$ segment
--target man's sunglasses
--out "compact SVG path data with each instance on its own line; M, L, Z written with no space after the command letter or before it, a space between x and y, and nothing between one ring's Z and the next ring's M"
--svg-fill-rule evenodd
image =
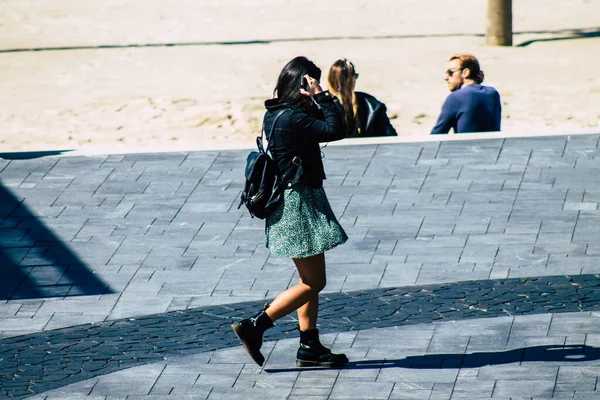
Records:
M448 69L445 71L446 75L451 76L453 76L455 72L461 71L464 69L458 69L454 70Z

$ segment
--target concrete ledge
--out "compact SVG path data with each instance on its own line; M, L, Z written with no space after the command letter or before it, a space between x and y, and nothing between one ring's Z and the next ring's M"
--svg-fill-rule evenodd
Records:
M513 131L435 135L414 135L387 137L352 138L329 143L328 146L345 146L379 144L434 142L500 139L508 138L565 136L600 134L600 128L590 128L588 129L579 129L566 132L562 130L554 130L530 132ZM82 156L153 153L163 153L209 151L248 150L257 148L254 142L244 142L240 143L199 143L191 145L181 145L169 147L161 146L162 147L103 148L79 150L75 149L67 149L45 152L47 156L59 155L64 156ZM33 152L13 152L9 153L0 153L0 158L28 158L27 154ZM11 157L2 157L9 154Z

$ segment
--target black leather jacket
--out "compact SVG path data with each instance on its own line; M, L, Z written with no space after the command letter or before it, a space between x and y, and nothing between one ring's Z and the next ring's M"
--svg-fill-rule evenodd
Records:
M326 178L323 165L319 143L339 140L345 137L345 131L343 119L343 112L329 92L325 91L312 97L320 107L312 107L306 110L279 103L277 98L267 100L265 104L267 111L264 117L263 124L268 143L268 149L276 162L282 175L283 180L288 182L288 188L298 183L313 187L322 187L323 182ZM285 110L277 120L271 137L271 127L276 116L281 109Z
M380 102L373 96L367 93L357 91L355 94L358 107L358 115L361 127L361 131L359 137L388 136L397 136L397 133L395 129L391 124L387 114L387 109L384 103Z

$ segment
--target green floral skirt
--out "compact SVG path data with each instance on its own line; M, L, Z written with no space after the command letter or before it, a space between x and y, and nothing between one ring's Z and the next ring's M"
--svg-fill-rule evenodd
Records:
M346 242L348 237L334 215L323 188L314 188L302 185L296 185L284 191L284 199L275 212L266 218L266 246L276 255L293 258L305 258L322 253Z

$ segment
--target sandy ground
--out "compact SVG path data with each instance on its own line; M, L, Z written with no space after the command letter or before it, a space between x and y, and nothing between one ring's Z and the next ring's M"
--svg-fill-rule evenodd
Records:
M160 0L63 0L59 1L1 0L0 11L0 151L24 151L54 149L200 148L217 143L251 143L260 131L264 99L271 96L276 77L283 65L295 55L307 55L326 71L333 61L343 56L352 60L360 73L357 90L369 92L387 104L392 121L400 135L429 135L447 92L443 77L448 56L455 52L471 52L480 59L488 84L498 88L503 100L503 131L516 132L571 131L599 126L600 113L600 0L530 0L513 2L515 45L529 44L507 48L484 46L486 1L350 0L342 2L305 0L230 1Z

